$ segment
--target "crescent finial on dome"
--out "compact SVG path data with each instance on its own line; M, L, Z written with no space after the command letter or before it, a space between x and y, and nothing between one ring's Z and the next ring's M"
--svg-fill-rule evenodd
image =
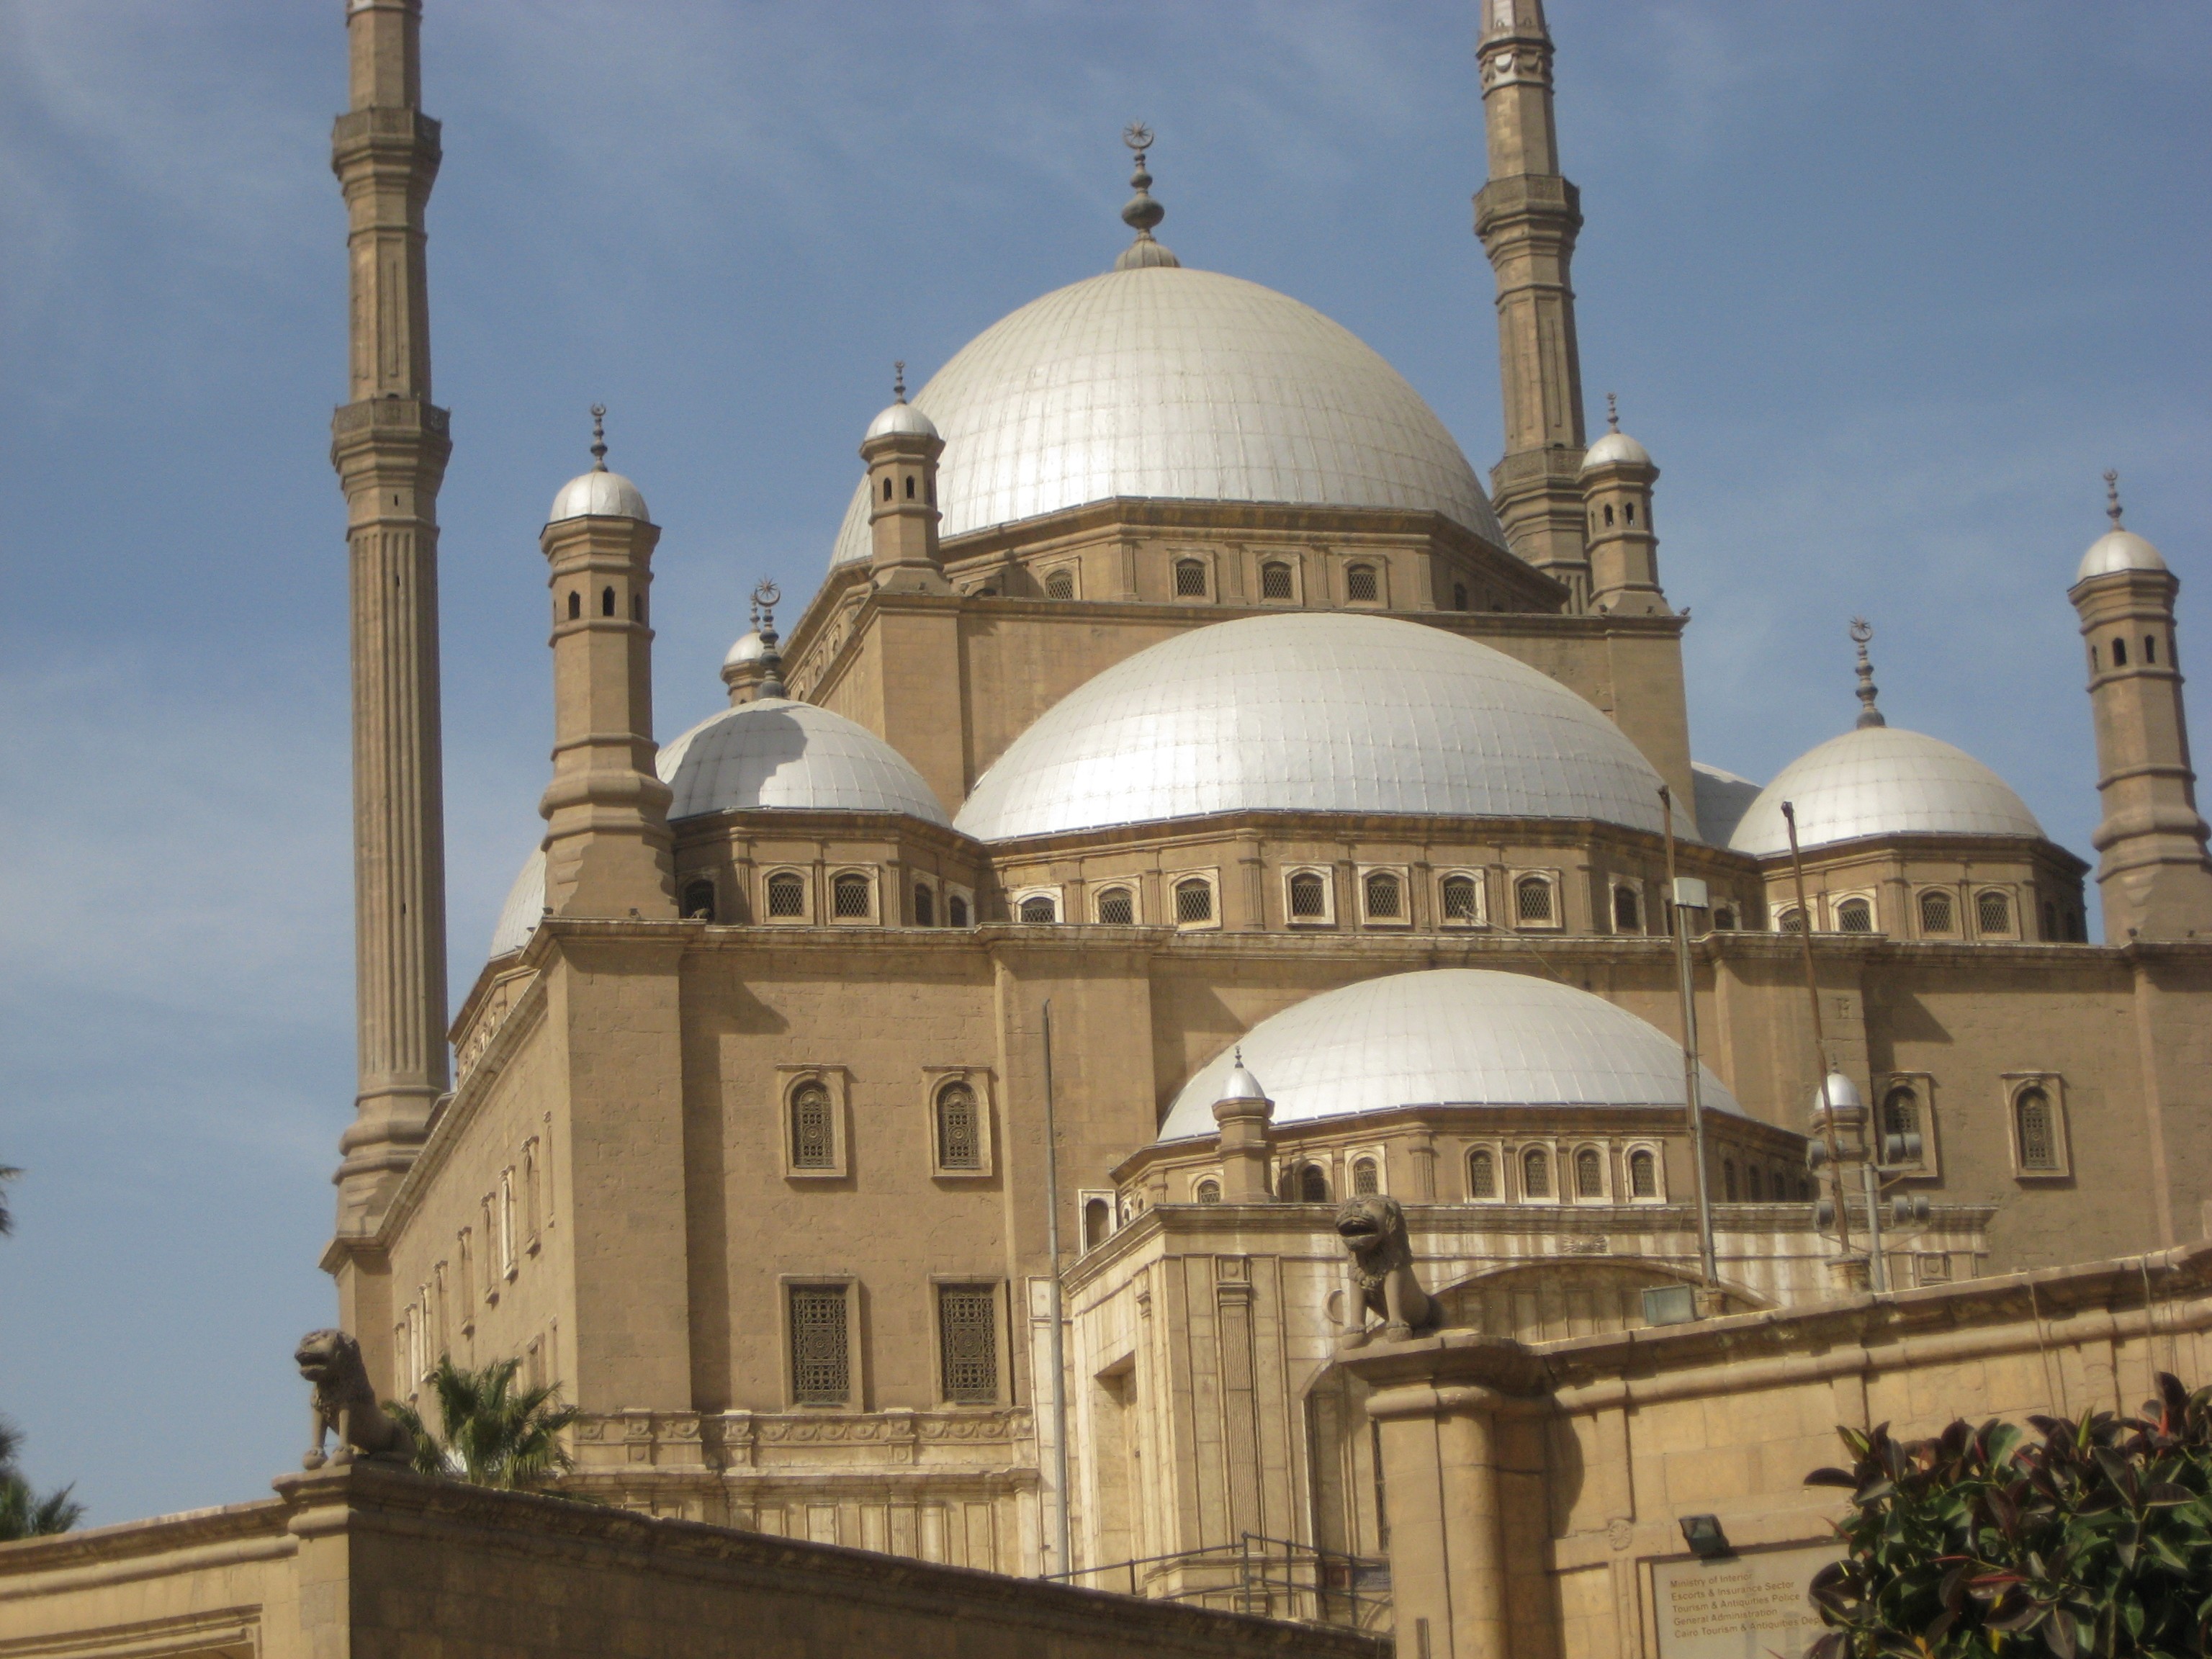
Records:
M1130 181L1136 192L1122 210L1121 216L1137 234L1134 242L1118 257L1114 269L1120 270L1152 267L1177 268L1181 263L1172 252L1153 239L1152 231L1164 218L1165 208L1148 193L1152 179L1146 167L1146 154L1155 139L1152 128L1141 122L1132 122L1122 133L1124 143L1134 153L1134 166Z
M1856 695L1862 704L1862 710L1856 721L1856 728L1887 726L1887 720L1876 706L1877 691L1868 649L1873 633L1872 626L1863 617L1854 617L1850 625L1850 635L1856 647L1856 674L1858 684Z

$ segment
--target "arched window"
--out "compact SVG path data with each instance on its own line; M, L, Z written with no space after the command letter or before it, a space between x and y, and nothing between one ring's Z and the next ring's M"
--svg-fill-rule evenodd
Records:
M1465 584L1455 584L1453 590L1453 610L1462 612L1466 611L1469 609L1468 591Z
M2155 665L2157 660L2156 641L2155 636L2145 635L2143 641L2143 655L2146 665Z
M613 586L608 586L603 589L602 600L602 617L612 617L616 615L616 595Z
M1084 1241L1085 1249L1095 1248L1104 1242L1111 1231L1111 1207L1106 1200L1101 1197L1094 1197L1086 1200L1084 1206Z
M1346 572L1346 589L1347 600L1356 603L1372 603L1379 599L1379 581L1375 566L1364 563L1354 563L1347 567Z
M1921 1133L1921 1113L1917 1094L1908 1086L1899 1085L1892 1088L1884 1095L1880 1111L1878 1130L1882 1136Z
M1844 899L1838 906L1837 913L1839 931L1849 933L1868 933L1873 931L1872 908L1869 901L1861 896Z
M1522 924L1549 925L1555 920L1552 884L1547 878L1530 874L1518 878L1515 884L1515 908L1516 919Z
M1261 566L1261 598L1269 600L1290 600L1296 597L1292 570L1288 563L1281 562L1268 562Z
M631 604L632 620L641 623L644 622L644 597L641 592L633 593Z
M1135 919L1133 896L1131 889L1116 885L1102 890L1097 897L1097 916L1100 923L1109 925L1133 925Z
M1625 523L1632 526L1636 521L1636 504L1632 500L1624 503L1623 510Z
M1395 873L1385 871L1373 871L1366 874L1362 884L1366 917L1375 921L1399 921L1404 916L1402 883Z
M2046 900L2042 906L2042 924L2041 939L2046 942L2057 941L2060 934L2057 910L2055 903Z
M1354 1161L1352 1172L1353 1194L1360 1196L1378 1194L1381 1189L1379 1166L1374 1159L1364 1158Z
M1288 882L1289 912L1291 921L1326 921L1328 915L1328 891L1325 878L1318 872L1304 871L1293 873Z
M1027 924L1050 924L1057 921L1057 901L1050 895L1033 895L1020 901L1018 912L1018 921Z
M1628 886L1618 886L1613 890L1613 902L1614 930L1618 933L1637 933L1641 931L1640 905L1637 890Z
M1071 568L1061 567L1048 572L1045 579L1044 590L1047 598L1057 600L1073 600L1076 596L1074 572Z
M1176 883L1173 889L1177 923L1185 925L1210 922L1215 918L1212 883L1203 878L1192 878Z
M581 611L580 592L572 591L568 597L568 614L570 620L580 619Z
M808 1079L801 1082L792 1091L789 1104L792 1167L799 1170L820 1170L835 1168L835 1139L831 1098L826 1086L818 1080Z
M1746 1172L1747 1195L1750 1201L1759 1202L1764 1200L1764 1179L1762 1170L1757 1166L1747 1166Z
M1595 1148L1583 1147L1577 1152L1575 1161L1577 1197L1583 1199L1599 1199L1604 1196L1603 1167L1601 1155Z
M1804 933L1805 927L1803 914L1794 907L1781 912L1778 917L1778 930L1783 933L1794 934Z
M1532 1147L1525 1151L1521 1159L1522 1192L1523 1198L1548 1198L1552 1193L1550 1160L1547 1152L1542 1149Z
M1441 908L1446 922L1473 923L1480 920L1480 890L1475 878L1466 873L1445 876L1440 885Z
M1494 1155L1488 1148L1476 1148L1469 1152L1468 1161L1468 1193L1473 1200L1489 1200L1497 1197L1497 1172Z
M1726 1201L1736 1201L1739 1197L1739 1191L1737 1169L1732 1159L1724 1159L1723 1165L1723 1195Z
M1976 896L1977 930L1984 936L2008 936L2013 930L2010 901L2008 895L1999 890L1984 890Z
M2057 1121L2048 1093L2040 1087L2033 1085L2021 1091L2014 1101L2021 1169L2028 1171L2053 1171L2061 1168Z
M1325 1172L1319 1164L1308 1164L1299 1170L1297 1188L1298 1200L1306 1203L1327 1203L1329 1200L1328 1184Z
M781 871L771 874L767 879L768 914L772 918L799 918L805 915L805 884L803 877L796 872Z
M846 872L836 874L832 882L833 915L839 919L864 919L871 915L872 884L867 874L858 872Z
M917 883L913 891L913 914L915 925L921 927L934 926L934 896L933 890L927 884Z
M2129 660L2125 639L2117 638L2112 642L2112 663L2115 668L2124 667Z
M968 900L960 894L949 894L947 897L947 924L954 927L964 927L969 925L969 908Z
M1203 562L1194 559L1183 559L1176 562L1174 567L1175 593L1179 597L1204 597L1207 592L1206 568Z
M1949 934L1954 931L1954 912L1952 896L1948 891L1931 889L1922 892L1917 899L1921 931L1927 934Z
M1615 509L1610 503L1603 506L1602 514L1604 526L1610 527L1615 524Z
M1653 1199L1658 1196L1656 1159L1649 1150L1638 1150L1631 1153L1627 1163L1631 1197L1638 1199Z
M972 1086L956 1079L941 1085L936 1096L936 1126L939 1168L950 1170L977 1170L982 1168L982 1128L978 1098Z
M887 476L884 480L883 493L883 497L886 501L893 499L893 483L890 477Z
M1712 926L1716 931L1734 931L1736 927L1736 915L1732 907L1716 907L1712 914Z
M682 912L686 918L704 920L712 922L715 918L715 885L711 878L701 878L688 882L683 889Z
M917 490L917 480L913 475L908 475L904 481L904 494L906 499L911 501L916 499Z
M1196 1202L1200 1205L1219 1205L1222 1196L1220 1185L1217 1181L1209 1178L1201 1180L1197 1183L1194 1194Z

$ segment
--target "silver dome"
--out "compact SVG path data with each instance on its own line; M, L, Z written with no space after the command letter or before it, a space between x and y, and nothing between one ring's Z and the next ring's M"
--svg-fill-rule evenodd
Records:
M764 643L758 631L750 629L734 641L722 660L725 668L759 660L764 653Z
M1444 969L1381 977L1314 996L1260 1023L1240 1039L1244 1065L1267 1082L1275 1127L1389 1110L1410 1105L1685 1107L1683 1053L1674 1040L1644 1021L1595 995L1540 976L1484 969ZM1235 1062L1235 1050L1224 1048L1180 1090L1158 1132L1163 1142L1214 1135L1218 1128L1211 1111ZM1705 1109L1742 1115L1741 1109L1717 1077L1701 1071L1701 1099Z
M956 827L990 842L1238 811L1295 811L1537 818L1591 818L1656 832L1662 826L1658 775L1626 738L1592 705L1534 670L1488 647L1433 627L1382 617L1332 611L1255 617L1199 629L1149 647L1082 684L1023 732L975 785Z
M1601 436L1586 450L1581 470L1586 471L1605 465L1624 463L1649 465L1651 457L1640 443L1621 432L1613 429Z
M495 958L523 948L541 921L545 905L546 858L542 845L527 857L504 902L495 926L489 956Z
M939 435L931 420L915 405L902 398L881 411L870 424L864 436L864 442L881 436L896 435L933 438Z
M2117 528L2103 535L2087 550L2077 571L2077 582L2098 576L2130 570L2164 571L2168 568L2156 548L2147 539L2130 531Z
M1801 847L1812 847L1883 835L1944 834L2042 837L2043 829L2021 798L1989 768L1955 747L1934 738L1889 726L1855 729L1814 748L1786 767L1746 810L1727 843L1736 852L1765 858L1788 851L1788 830L1779 808L1785 799L1795 804Z
M1437 512L1504 548L1506 542L1484 490L1457 444L1419 396L1381 356L1341 326L1307 306L1249 281L1173 266L1109 271L1048 295L1014 312L967 344L915 396L911 407L927 413L946 443L938 480L942 534L946 538L1117 496L1380 507ZM868 505L866 479L858 482L832 556L840 564L869 557Z
M883 739L842 716L805 702L765 697L719 712L662 748L656 761L658 774L675 792L668 813L672 821L726 810L814 809L903 813L942 826L949 820L921 774Z
M548 523L588 516L618 516L651 522L645 501L637 487L623 475L596 467L573 478L556 494L548 515Z

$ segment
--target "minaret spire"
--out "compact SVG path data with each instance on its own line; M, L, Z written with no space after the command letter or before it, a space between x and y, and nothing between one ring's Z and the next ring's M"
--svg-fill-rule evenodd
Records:
M349 213L349 398L333 416L331 456L348 502L350 580L358 1087L355 1121L342 1137L337 1232L340 1243L373 1231L395 1185L421 1146L433 1105L448 1087L435 500L450 450L447 411L432 404L423 212L441 160L439 125L419 110L421 0L348 0L351 106L334 125L332 162ZM350 1328L373 1341L368 1309L353 1310L343 1267L340 1284Z
M1886 719L1877 708L1877 692L1868 649L1874 633L1871 626L1863 617L1854 617L1850 623L1850 635L1856 646L1857 688L1856 694L1862 705L1862 709L1855 723L1856 728L1886 727Z
M1483 0L1477 57L1486 119L1489 180L1474 199L1474 227L1495 271L1506 451L1492 474L1492 495L1513 551L1569 586L1577 611L1586 605L1590 586L1583 495L1577 478L1586 442L1570 264L1582 220L1577 188L1559 173L1553 100L1553 49L1540 0Z
M1178 268L1181 263L1172 252L1155 240L1152 232L1164 219L1166 209L1148 193L1153 179L1146 167L1146 154L1155 140L1152 130L1142 122L1132 122L1125 130L1122 141L1133 152L1134 164L1130 181L1135 193L1121 210L1121 219L1137 233L1134 241L1115 259L1115 270L1154 267Z

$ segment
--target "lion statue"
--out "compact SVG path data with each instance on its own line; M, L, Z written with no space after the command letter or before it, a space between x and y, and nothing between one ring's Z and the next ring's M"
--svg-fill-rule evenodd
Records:
M1353 1277L1358 1286L1363 1311L1380 1315L1384 1322L1382 1334L1387 1340L1399 1340L1436 1328L1442 1317L1439 1304L1422 1290L1414 1273L1403 1206L1392 1196L1372 1194L1351 1197L1340 1209L1335 1225L1351 1255Z
M301 1376L313 1384L311 1423L313 1444L302 1461L303 1468L316 1470L329 1462L339 1466L348 1465L358 1455L380 1462L410 1463L416 1449L409 1430L383 1410L370 1379L356 1338L341 1329L319 1329L305 1335L294 1355ZM326 1460L324 1443L326 1432L336 1434L336 1446Z

